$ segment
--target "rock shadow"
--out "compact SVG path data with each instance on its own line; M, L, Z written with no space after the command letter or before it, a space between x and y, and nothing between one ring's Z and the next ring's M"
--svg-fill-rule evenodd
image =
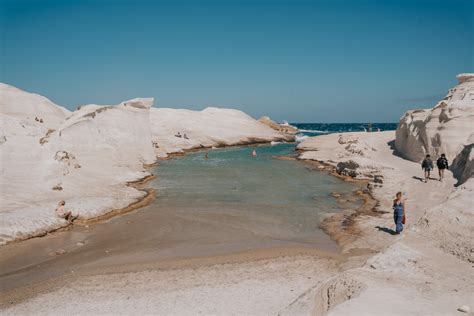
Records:
M387 142L387 144L390 148L392 151L392 155L396 156L403 159L407 159L397 151L395 144L395 140L390 140L392 141Z

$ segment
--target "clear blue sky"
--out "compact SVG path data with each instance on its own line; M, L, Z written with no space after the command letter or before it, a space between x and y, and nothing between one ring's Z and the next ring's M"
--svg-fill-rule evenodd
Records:
M155 106L198 109L208 106L235 107L257 117L267 114L276 119L298 122L395 122L406 109L432 106L456 83L455 74L474 71L474 0L348 1L139 1L0 0L0 81L47 96L55 102L71 109L86 103L114 104L126 99L141 96L155 96Z

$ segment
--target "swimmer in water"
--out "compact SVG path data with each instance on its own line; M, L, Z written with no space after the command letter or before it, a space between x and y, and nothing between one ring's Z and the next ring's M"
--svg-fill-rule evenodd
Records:
M252 157L256 157L257 155L256 151L254 148L252 152Z

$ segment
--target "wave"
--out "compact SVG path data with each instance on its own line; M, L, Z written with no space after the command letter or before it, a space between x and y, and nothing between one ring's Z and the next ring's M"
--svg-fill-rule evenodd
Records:
M301 134L296 134L295 137L295 141L297 142L301 142L308 138L309 136Z
M307 133L322 133L326 134L330 132L329 131L315 130L309 130L303 129L299 129L299 131Z

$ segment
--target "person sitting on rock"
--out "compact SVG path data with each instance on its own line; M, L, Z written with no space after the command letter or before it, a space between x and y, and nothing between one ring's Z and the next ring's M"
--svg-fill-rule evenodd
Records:
M421 165L423 170L424 170L424 178L425 176L424 182L426 183L430 177L430 173L432 169L433 171L433 163L431 159L429 153L424 160L423 160Z
M444 170L447 169L448 169L448 161L446 158L445 154L443 153L440 158L437 159L437 165L439 173L439 181L442 181L444 177Z
M175 134L175 137L181 138L183 136L179 133L181 132L177 132L177 134Z
M66 201L62 200L58 203L58 205L55 211L57 216L66 220L70 223L72 223L76 218L77 220L78 215L73 216L72 211L68 210L65 209L65 202Z
M394 221L396 226L396 234L400 234L403 230L403 224L405 224L405 204L403 200L402 202L402 192L397 192L396 197L396 198L393 202L394 217Z
M187 135L185 134L184 133L183 138L188 140L189 139Z

